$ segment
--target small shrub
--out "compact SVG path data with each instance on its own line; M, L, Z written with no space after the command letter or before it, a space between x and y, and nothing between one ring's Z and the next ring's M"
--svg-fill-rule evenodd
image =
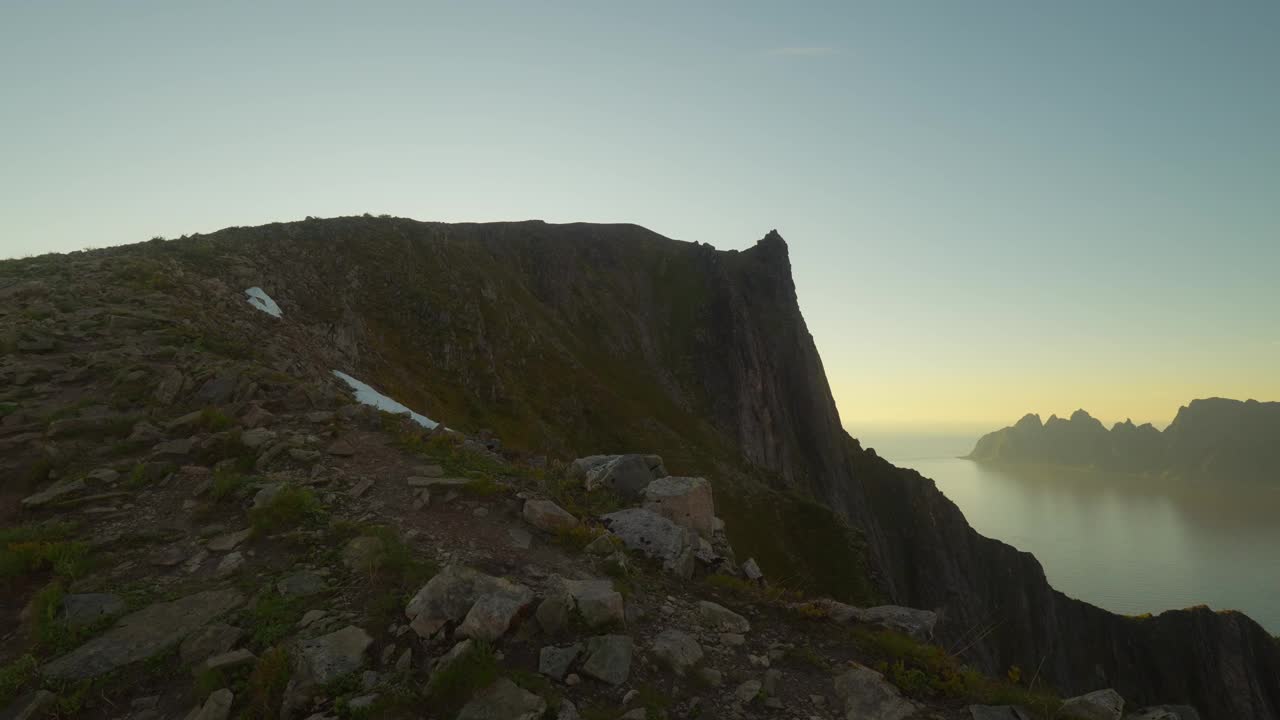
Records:
M442 717L452 717L477 692L493 683L499 677L499 666L491 647L486 643L477 643L471 650L456 659L444 669L433 674L428 687L428 705Z
M249 677L247 690L248 702L242 717L251 720L276 720L291 673L288 655L283 648L272 648L261 655Z
M262 507L251 510L249 519L254 530L259 533L276 532L297 527L305 522L317 519L323 513L320 504L311 489L293 486L287 486L283 488Z
M82 576L88 570L89 560L88 547L84 543L64 540L74 526L69 523L49 523L25 525L0 530L0 578L4 579L27 576L37 572L52 570L56 576L72 579Z
M291 633L295 625L302 616L304 611L301 599L283 596L273 591L261 594L250 611L248 621L252 629L250 639L253 646L259 649L272 646Z
M602 535L604 531L598 527L594 527L581 523L571 527L557 527L553 533L553 541L562 546L577 550L582 550L597 538Z
M5 707L24 690L34 682L38 676L38 663L32 654L26 654L5 665L0 667L0 707Z
M220 468L215 472L210 491L210 498L216 502L230 501L241 495L243 491L255 481L253 477L243 475L229 468Z
M0 403L0 418L10 415L18 410L18 405L13 403L9 403Z
M235 423L230 417L216 408L206 408L201 411L198 426L208 432L219 432L229 428Z

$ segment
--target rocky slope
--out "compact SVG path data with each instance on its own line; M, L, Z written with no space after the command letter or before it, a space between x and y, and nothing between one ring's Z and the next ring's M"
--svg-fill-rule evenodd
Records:
M1052 415L1043 425L1038 415L1029 414L1011 426L981 437L969 457L986 462L1040 463L1095 468L1118 472L1164 474L1213 481L1276 481L1280 476L1280 402L1239 401L1221 398L1196 399L1180 409L1172 423L1162 432L1149 424L1117 423L1109 430L1082 409L1065 420Z
M356 466L329 445L379 429L331 416L349 392L331 370L347 371L407 405L502 450L514 470L496 474L514 492L546 492L559 474L541 469L584 452L652 451L675 473L709 477L731 547L797 593L860 603L887 601L939 611L937 635L961 660L998 675L1014 667L1069 694L1114 686L1132 703L1191 701L1213 718L1280 717L1280 656L1272 639L1245 617L1192 609L1141 621L1116 617L1053 592L1033 557L976 534L929 480L891 466L844 434L817 353L799 312L784 241L772 233L747 252L727 252L666 239L634 226L513 224L446 225L387 218L347 218L224 230L214 235L0 265L5 323L5 469L23 481L4 485L0 506L7 524L27 517L18 500L51 488L76 503L92 495L84 519L124 517L117 529L132 529L145 518L175 520L187 539L210 508L160 463L164 452L195 453L180 462L207 468L230 458L297 483L314 477L341 490L319 495L329 513L403 525L422 498L393 482L375 509L347 508L346 494L411 475L411 461L358 451ZM908 662L890 677L937 703L948 681ZM159 475L160 497L96 487L89 475L101 469L123 472L141 488ZM255 407L284 419L272 441L245 451L244 437L259 438ZM448 507L465 549L480 504ZM244 290L260 286L284 311L278 320L248 305ZM247 571L230 564L227 577L260 577L272 570L244 557ZM135 583L153 578L151 561L124 559ZM497 526L483 555L502 558L508 531ZM212 523L235 524L239 509L213 505ZM452 553L449 533L432 533L432 553ZM200 561L196 573L214 580L222 563ZM420 441L395 430L392 443L420 449ZM692 602L678 584L669 588L675 604ZM305 430L313 412L321 413L317 433Z

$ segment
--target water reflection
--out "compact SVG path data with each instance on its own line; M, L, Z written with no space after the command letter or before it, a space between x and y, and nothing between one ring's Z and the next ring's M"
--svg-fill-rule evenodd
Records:
M1067 593L1120 613L1152 612L1203 603L1219 609L1241 609L1273 632L1280 632L1280 486L1240 482L1188 482L1168 478L1124 476L1101 472L1047 467L993 467L953 458L894 460L897 464L913 468L936 481L940 489L962 509L971 524L980 532L1036 554L1054 585Z

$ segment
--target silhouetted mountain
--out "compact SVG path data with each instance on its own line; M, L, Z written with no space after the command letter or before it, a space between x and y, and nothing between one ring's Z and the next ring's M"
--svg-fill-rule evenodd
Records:
M1096 468L1111 471L1160 474L1217 479L1267 480L1280 478L1280 402L1241 401L1221 398L1198 399L1181 408L1173 421L1163 433L1150 424L1136 425L1130 420L1116 424L1109 430L1083 410L1077 410L1068 421L1052 416L1042 425L1038 415L1028 414L1012 426L982 436L969 457L983 462L1020 462Z

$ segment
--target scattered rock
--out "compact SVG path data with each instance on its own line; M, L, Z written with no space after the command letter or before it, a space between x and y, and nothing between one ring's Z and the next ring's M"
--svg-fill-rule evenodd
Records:
M529 590L504 579L493 577L459 565L452 565L435 576L415 594L406 607L405 614L412 622L413 629L422 637L430 637L447 623L463 620L481 595L509 595L521 597Z
M665 477L652 481L644 490L645 506L679 525L692 529L704 538L710 538L713 533L713 522L715 518L713 497L710 483L706 479L699 477Z
M1114 689L1103 689L1067 699L1063 703L1056 716L1065 720L1120 720L1123 712L1124 700Z
M698 670L698 675L704 684L713 688L718 688L723 684L724 680L723 673L716 669L708 667L703 667Z
M371 478L364 478L351 487L348 493L351 498L359 498L374 485L374 480Z
M868 624L900 632L920 641L928 641L932 639L937 617L935 612L904 607L887 605L863 609L847 606L851 619L859 623Z
M199 712L195 714L192 720L226 720L229 716L234 700L234 696L231 690L224 688L211 693Z
M240 435L240 442L246 447L250 449L257 449L275 441L277 434L265 428L257 427L243 431Z
M567 630L573 608L573 600L566 594L556 594L547 597L541 602L535 612L535 616L543 632L552 637L559 636Z
M558 579L558 584L573 601L586 624L592 629L615 625L625 624L624 599L620 593L614 590L612 582L607 580L572 580Z
M123 599L113 594L89 593L65 595L62 599L60 619L71 628L79 628L91 625L101 620L124 612L126 606Z
M154 446L152 450L153 455L164 456L182 457L190 455L196 443L195 437L168 441L160 443Z
M300 642L292 656L294 660L294 673L286 689L285 709L290 710L300 707L321 686L343 676L361 669L366 663L366 652L373 639L360 627L348 626L332 633ZM289 716L291 712L285 711L282 715Z
M921 706L917 703L903 697L897 688L887 681L880 673L861 665L855 665L834 679L834 692L843 704L845 713L848 717L855 718L870 717L879 720L903 720L918 711Z
M249 538L253 532L251 528L247 528L242 530L223 534L216 537L207 542L206 546L210 551L219 552L223 552L230 551Z
M43 711L57 700L57 696L49 691L41 689L20 696L11 704L0 712L0 718L7 720L30 720L45 716Z
M532 591L522 586L514 585L509 589L483 595L477 599L455 632L455 636L487 641L493 641L504 635L517 619L533 602L535 597Z
M88 473L84 478L100 484L113 484L119 479L120 473L113 469L109 468L99 468Z
M763 581L764 577L762 572L754 558L749 558L741 564L741 569L744 576L750 581L759 583Z
M623 635L606 635L589 638L586 644L586 658L581 667L582 673L616 686L625 682L629 676L634 645L631 637Z
M277 591L282 595L290 597L306 597L326 591L328 587L324 579L315 573L306 570L293 573L279 580L276 584Z
M711 601L698 601L698 613L703 622L716 629L729 633L743 634L750 631L750 624L748 620L740 615Z
M779 693L779 688L782 678L782 673L776 669L770 669L765 671L762 680L762 691L769 696L777 696Z
M195 666L192 671L194 676L206 671L219 671L256 662L257 657L246 649L242 648L212 656Z
M39 507L66 496L85 490L86 486L82 479L58 481L42 491L22 499L21 504L25 507Z
M571 528L580 524L578 519L553 502L548 500L532 499L526 501L523 506L522 515L526 522L538 529L548 532L554 532Z
M215 569L215 576L219 578L224 578L233 574L241 568L244 564L244 558L241 552L236 551L223 556Z
M180 646L180 659L184 665L190 665L202 662L210 657L230 651L244 634L242 629L222 623L213 623L196 630L183 640Z
M567 647L546 646L541 649L539 660L539 672L556 680L562 680L573 662L583 651L583 647L579 642Z
M612 489L624 497L638 497L652 481L667 474L662 468L661 457L640 454L591 456L577 459L569 467L568 474L571 479L581 478L587 490L594 490L601 487Z
M1129 715L1125 720L1200 720L1200 715L1193 707L1184 705L1162 705L1142 708Z
M517 549L526 550L530 548L532 544L532 536L528 531L522 528L513 526L507 529L507 532L511 546Z
M214 618L239 605L244 599L236 590L224 589L202 592L173 601L157 603L123 617L115 627L89 641L75 650L46 664L42 671L45 676L57 680L77 680L95 677L128 664L146 659L176 645L193 632Z
M701 661L704 655L702 648L692 636L677 629L667 629L658 634L654 639L652 645L652 652L658 659L677 674L683 676L691 668Z
M523 689L507 678L502 677L464 706L457 716L457 720L539 720L546 711L546 702L539 696Z
M630 508L605 515L601 518L606 524L610 532L616 536L631 550L640 552L662 563L665 570L683 578L691 577L694 569L696 550L698 546L696 533L687 528L677 525L668 519L650 510L639 508Z
M750 703L758 697L762 688L762 683L758 680L750 679L740 684L733 692L734 697L737 702L744 705Z

